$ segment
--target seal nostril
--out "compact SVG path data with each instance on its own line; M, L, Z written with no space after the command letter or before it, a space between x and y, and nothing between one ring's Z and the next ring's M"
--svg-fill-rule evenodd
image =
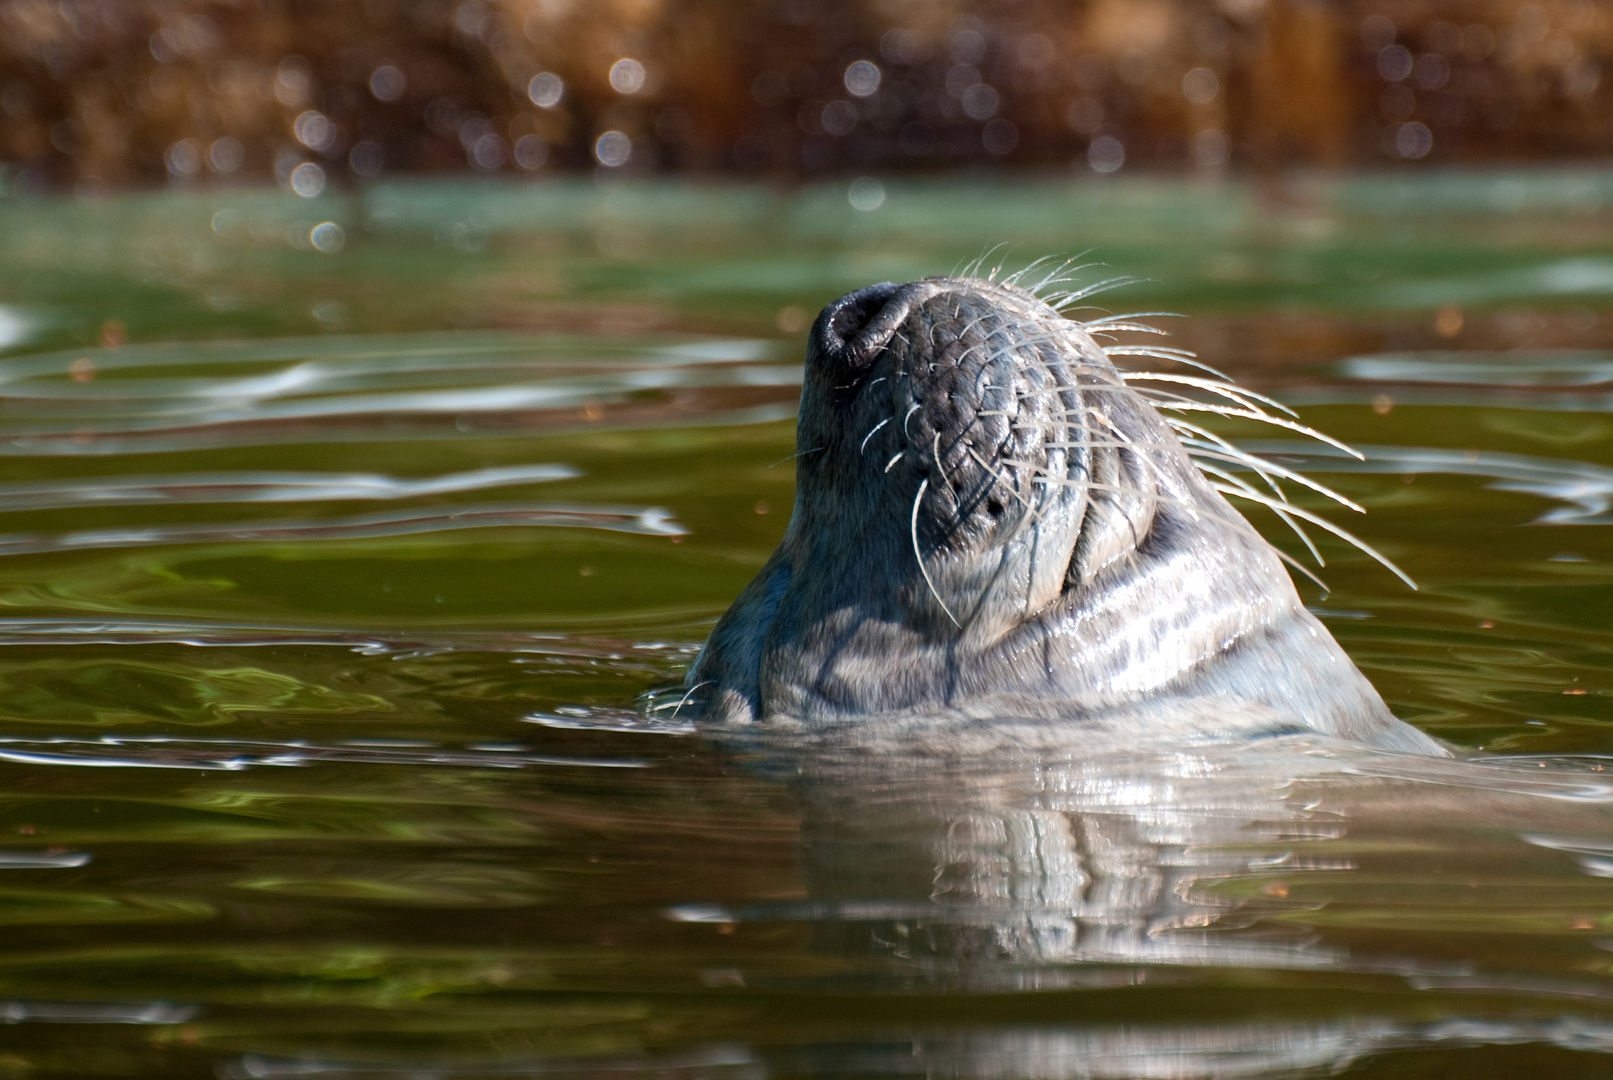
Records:
M892 309L892 300L905 286L883 283L850 293L824 308L814 326L809 339L811 351L833 368L857 370L864 368L879 351L902 316L903 309Z
M867 326L902 286L890 283L881 283L849 293L831 306L828 327L833 336L843 343L849 341Z

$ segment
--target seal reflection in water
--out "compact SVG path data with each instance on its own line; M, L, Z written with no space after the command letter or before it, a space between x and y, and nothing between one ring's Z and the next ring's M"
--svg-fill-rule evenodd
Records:
M1400 750L1442 754L1439 744L1397 720L1317 619L1305 610L1276 551L1221 496L1228 489L1270 504L1289 520L1326 521L1256 490L1224 465L1254 462L1188 419L1167 422L1158 410L1228 412L1298 427L1264 410L1260 396L1194 374L1119 373L1090 331L1026 289L962 277L865 287L827 306L811 330L798 429L798 492L789 529L775 554L715 628L686 682L687 698L711 723L795 725L818 737L866 739L917 728L948 732L955 745L1062 741L1081 734L1267 735L1307 731ZM1261 462L1263 478L1303 479Z
M780 548L719 623L682 688L656 709L703 708L708 732L789 783L799 803L801 899L731 910L696 904L677 918L809 922L817 949L858 958L860 985L976 992L977 1023L960 1034L958 1012L921 1038L905 1029L882 1060L848 1049L859 1075L1285 1077L1398 1048L1540 1041L1578 1050L1613 1051L1613 1022L1566 1015L1566 1003L1613 1000L1603 952L1587 934L1612 902L1613 785L1584 765L1456 759L1398 720L1299 599L1277 554L1221 497L1227 489L1314 524L1320 521L1250 482L1301 479L1249 458L1194 423L1193 411L1222 411L1291 424L1252 394L1196 375L1118 371L1091 335L1117 325L1071 322L1033 294L1006 284L945 278L863 289L828 306L812 330L799 424L797 503ZM1024 1020L1019 990L1104 994L1104 1006Z

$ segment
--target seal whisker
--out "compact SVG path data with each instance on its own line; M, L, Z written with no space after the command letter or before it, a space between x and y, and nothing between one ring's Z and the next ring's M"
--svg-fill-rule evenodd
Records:
M1228 452L1241 452L1234 444L1209 429L1180 417L1163 417L1168 425L1176 431L1179 436L1191 436L1210 443Z
M1416 583L1391 560L1369 544L1328 520L1292 504L1285 504L1283 509L1339 537L1380 563L1413 589L1417 589ZM1250 489L1246 491L1220 484L1212 484L1223 493L1245 498L1276 510L1272 500Z
M944 461L940 447L941 432L937 430L934 436L932 452L937 471L941 473L943 479L954 493L956 499L956 488L945 468Z
M1086 489L1107 491L1123 494L1146 494L1129 487L1063 478L1044 476L1033 477L1031 482ZM1234 513L1209 513L1210 517L1227 525L1246 536L1264 543L1264 538L1246 521ZM1326 582L1308 568L1278 548L1270 548L1283 562L1327 592L1332 591ZM1196 521L1206 513L1206 508L1186 501L1156 494L1151 497L1163 505L1187 511Z
M1118 439L1110 440L1092 439L1088 440L1051 440L1038 444L1049 449L1123 449L1152 450L1168 452L1175 451L1185 457L1193 457L1192 453L1184 448L1165 443L1151 442Z
M1028 389L1020 395L1021 399L1076 392L1100 391L1128 396L1140 401L1150 400L1146 395L1152 392L1147 388L1135 388L1118 381L1111 381L1100 369L1092 369L1093 382L1076 384L1057 384L1050 386ZM1079 414L1084 407L1061 409L1065 415ZM1074 368L1078 374L1088 374L1078 368ZM1008 389L1003 387L995 387L999 389Z
M1075 301L1128 285L1141 283L1144 279L1122 275L1099 282L1081 289L1069 291L1058 295L1058 303L1053 303L1051 297L1045 302L1056 311L1060 311Z
M1319 565L1325 565L1325 560L1307 533L1285 510L1292 508L1286 496L1263 470L1257 469L1273 486L1283 505L1280 507L1264 499L1241 479L1230 476L1221 470L1203 463L1192 452L1181 448L1194 461L1195 467L1202 473L1209 473L1223 478L1242 487L1250 497L1263 501L1298 537ZM1284 562L1327 592L1331 591L1325 581L1279 548L1272 548ZM1258 538L1259 534L1238 515L1216 513L1214 517L1233 526L1247 535ZM1322 493L1335 496L1354 509L1356 505L1329 489ZM1154 497L1169 505L1180 505L1180 501L1156 495ZM1310 487L1313 483L1296 473L1293 477ZM1107 418L1093 409L1092 414L1107 422ZM1143 460L1152 464L1151 459L1144 455ZM1250 457L1242 455L1237 461ZM1320 489L1326 485L1314 485ZM1236 449L1227 444L1236 454ZM1277 470L1283 467L1273 465ZM1259 462L1263 465L1272 463Z
M1091 327L1103 327L1113 330L1126 330L1150 333L1163 336L1169 336L1168 330L1130 321L1150 317L1166 317L1183 318L1182 313L1165 311L1114 314L1091 320L1083 320L1080 325L1089 331Z
M1043 263L1051 261L1052 256L1043 256L1033 261L1018 271L1004 277L1000 283L1004 285L1016 286L1023 276Z
M1146 371L1121 372L1120 378L1129 385L1132 381L1164 382L1195 387L1253 409L1258 408L1257 404L1271 406L1290 416L1298 416L1295 411L1266 395L1228 384L1195 376Z
M922 402L913 402L903 419L902 424L902 430L905 437L911 439L912 435L907 429L907 425L914 413L922 408Z
M1106 357L1112 360L1116 356L1145 356L1178 363L1201 370L1235 385L1237 382L1220 370L1197 359L1196 355L1190 351L1152 345L1136 345L1129 342L1103 348Z
M1008 246L1006 242L999 242L986 249L965 267L955 272L951 276L955 278L968 278L976 276L984 262L998 251Z
M1122 373L1107 367L1097 365L1078 353L1076 360L1066 356L1060 358L1071 373L1091 375L1100 381L1119 388L1124 385L1119 379ZM1025 347L1049 343L1062 344L1068 342L1067 333L1060 332L1041 335L1030 335L1021 340L1003 348L985 360L987 366ZM1038 393L1073 389L1077 387L1066 385L1038 388ZM1046 368L1048 361L1037 350L1032 353ZM996 389L1010 389L1004 386L991 384L985 388ZM1202 365L1194 364L1215 374L1221 374ZM1163 357L1170 360L1176 357ZM988 369L983 367L982 374Z
M1112 350L1117 355L1156 355L1171 359L1184 358L1195 359L1197 355L1193 351L1150 342L1141 344L1129 341L1126 341L1100 347L1107 358ZM1131 328L1120 326L1112 328L1118 330L1126 330ZM1112 334L1104 333L1100 335L1112 339ZM1234 380L1224 374L1221 376L1230 382ZM1160 334L1168 336L1167 332L1159 330ZM1124 350L1140 350L1135 353Z
M1238 451L1235 447L1224 453L1217 448L1218 444L1177 434L1192 460L1197 464L1205 459L1244 465L1257 475L1275 495L1285 502L1291 501L1274 473L1274 469L1282 472L1281 468L1252 455ZM1329 488L1328 492L1334 495L1338 494Z
M979 316L964 325L957 335L957 340L962 343L971 331L975 330L989 318L991 314L987 313ZM985 335L982 340L975 345L966 347L957 357L954 361L954 366L958 366L967 357L976 350L990 343L990 335Z
M887 474L908 452L904 449L896 453L888 462L884 468L883 472Z
M1028 337L1020 341L997 347L996 351L982 361L982 375L995 362L1028 345L1038 344L1047 341L1061 340L1061 337L1046 336L1042 337ZM956 359L955 366L961 365L962 361L977 351L993 344L991 336L987 337L964 350Z
M1087 415L1114 433L1117 438L1128 443L1135 442L1104 411L1089 404L1086 410ZM1137 457L1154 477L1155 483L1154 490L1149 497L1157 499L1159 474L1158 467L1151 454L1138 453Z
M1041 512L1027 500L1015 485L1008 484L1003 477L1000 468L995 468L969 446L965 448L969 455L991 476L994 486L1000 486L1006 489L1014 498L1022 503L1035 520L1040 520Z
M878 422L864 437L859 448L859 454L865 453L868 442L872 437L876 433L887 424L891 421L892 417L886 417Z
M802 457L808 454L822 451L827 448L820 446L796 452L770 464L767 468L772 468L791 460Z
M1187 453L1196 460L1208 456L1216 459L1244 465L1268 480L1276 490L1274 476L1292 481L1320 494L1355 512L1365 514L1366 508L1332 488L1299 472L1236 449L1226 452L1205 448L1190 448Z
M698 682L691 686L677 703L672 707L673 711L670 719L676 719L679 711L690 699L694 693L704 686L711 685L715 680L708 680ZM658 709L667 707L663 705L655 707Z
M1115 343L1111 345L1100 345L1100 349L1107 355L1109 349L1124 346L1135 346L1130 342L1122 342L1115 336L1120 333L1132 332L1147 333L1151 332L1161 336L1169 336L1168 332L1157 328L1146 328L1142 325L1113 324L1107 327L1088 329L1087 324L1080 324L1081 329L1085 330L1095 341L1102 340Z
M1054 256L1048 256L1036 260L1011 276L1003 280L1001 284L1016 286L1041 300L1041 291L1050 285L1074 280L1073 276L1086 269L1107 265L1103 263L1093 263L1077 265L1078 260L1089 254L1090 248L1075 256L1065 259L1060 263L1053 267L1033 286L1025 286L1018 284L1022 278L1044 262L1051 262Z
M1124 444L1135 448L1167 451L1176 450L1191 458L1202 470L1226 478L1226 474L1207 465L1204 459L1219 460L1246 466L1263 478L1284 505L1292 504L1274 478L1281 477L1297 483L1358 513L1366 513L1365 508L1332 488L1297 471L1240 450L1232 444L1204 428L1181 421L1182 426L1205 438L1194 441L1211 444L1196 448L1188 446L1172 447L1165 444L1128 442ZM1303 539L1315 555L1315 549L1308 536L1294 522L1285 522ZM1082 443L1046 442L1045 446L1052 448L1082 448ZM1113 428L1112 422L1095 410L1088 408L1085 412ZM1151 468L1155 465L1149 456L1141 454L1141 459ZM1095 448L1116 444L1094 443L1087 444Z
M1232 417L1248 419L1296 432L1330 445L1359 460L1365 460L1365 454L1309 426L1279 417L1253 406L1242 408L1194 399L1168 391L1099 382L1094 384L1083 385L1080 389L1088 392L1118 392L1131 395L1149 403L1158 410L1207 412ZM1065 415L1080 414L1084 409L1064 410ZM1030 392L1034 394L1048 392L1041 390Z
M1258 490L1241 478L1215 466L1200 463L1198 467L1205 475L1215 477L1235 486L1247 497L1263 502L1301 541L1319 566L1326 566L1325 559L1310 537L1288 511L1293 506L1280 491L1277 501L1269 502Z
M1125 495L1132 495L1156 500L1162 504L1184 510L1197 520L1207 512L1204 508L1184 500L1163 496L1128 485L1108 484L1104 482L1056 476L1042 472L1034 475L1029 479L1029 483L1050 485ZM1009 463L1022 465L1035 470L1034 463L1010 460ZM1254 533L1251 526L1251 535L1259 535Z
M1077 260L1085 256L1086 251L1078 255L1067 259L1038 282L1036 286L1028 291L1040 298L1041 291L1051 284L1058 284L1073 280L1073 275L1088 267L1102 264L1089 264L1081 266L1074 266Z
M918 518L920 506L928 487L928 481L926 477L921 483L914 499L910 523L910 533L916 561L923 577L937 603L957 628L962 629L962 625L952 613L940 596L926 567L921 552L918 537Z
M1271 549L1283 563L1319 587L1322 591L1324 599L1332 590L1325 580L1297 559L1273 544Z
M1156 408L1180 411L1202 411L1232 417L1249 419L1296 432L1337 448L1355 459L1365 461L1365 454L1309 426L1273 416L1262 411L1241 409L1212 403L1200 402L1184 398L1176 401L1160 401L1156 403ZM1092 389L1105 389L1100 386Z
M1074 280L1073 275L1062 272L1069 268L1073 260L1068 260L1052 269L1033 286L1025 286L1026 291L1040 299L1042 290L1054 285L1069 283Z

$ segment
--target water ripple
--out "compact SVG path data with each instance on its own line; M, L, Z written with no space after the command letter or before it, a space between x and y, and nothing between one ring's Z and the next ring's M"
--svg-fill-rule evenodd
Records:
M1476 476L1491 479L1489 489L1533 495L1568 504L1542 513L1533 524L1613 524L1613 468L1577 461L1491 451L1480 452L1418 447L1356 445L1367 458L1359 461L1331 447L1291 440L1248 440L1243 448L1258 454L1275 456L1313 471L1407 475L1433 473Z
M578 758L535 754L516 744L495 748L446 748L427 741L354 739L334 744L236 739L192 739L161 736L109 736L98 738L57 737L40 739L0 736L0 761L29 765L232 771L265 766L291 767L333 762L371 764L513 769L540 766L623 769L648 768L649 762L626 759Z
M30 534L0 535L0 556L60 551L184 544L372 539L480 528L537 526L587 528L655 536L681 536L687 533L663 507L504 503L421 511L406 511L355 515L316 520L285 520L214 524L91 529L52 535Z
M1388 389L1397 404L1445 406L1500 405L1504 407L1561 411L1613 411L1613 351L1536 349L1507 351L1435 350L1392 352L1347 357L1329 366L1329 372L1357 385L1315 386L1291 389L1281 394L1284 401L1293 405L1361 403Z
M250 423L287 427L314 421L363 420L379 417L484 414L570 409L650 393L720 388L794 389L801 381L800 365L761 363L772 351L771 343L741 339L684 340L640 339L604 346L597 341L485 332L450 335L383 335L336 339L290 339L278 342L170 344L44 354L0 361L0 431L12 436L16 448L30 450L30 440L69 434L77 438ZM194 376L174 377L175 369L198 368Z
M582 472L564 464L538 464L480 469L434 477L404 478L372 473L274 472L202 472L0 484L0 512L87 506L248 502L284 502L406 499L579 478Z

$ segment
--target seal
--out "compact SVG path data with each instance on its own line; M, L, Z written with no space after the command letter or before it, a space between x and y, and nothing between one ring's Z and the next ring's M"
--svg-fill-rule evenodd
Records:
M787 531L775 553L715 627L685 681L682 700L712 725L776 724L821 735L868 731L1032 725L1066 740L1100 732L1165 736L1317 734L1404 751L1443 754L1440 744L1397 719L1319 621L1305 609L1278 552L1222 497L1225 491L1266 503L1286 519L1336 528L1281 496L1261 494L1244 476L1318 484L1246 454L1179 415L1200 411L1231 413L1301 429L1265 407L1278 404L1217 377L1119 370L1094 335L1144 327L1118 318L1080 323L1060 313L1075 294L1045 299L1011 282L937 276L914 283L869 285L826 306L810 331L798 426L796 498ZM1186 362L1190 353L1131 349Z

